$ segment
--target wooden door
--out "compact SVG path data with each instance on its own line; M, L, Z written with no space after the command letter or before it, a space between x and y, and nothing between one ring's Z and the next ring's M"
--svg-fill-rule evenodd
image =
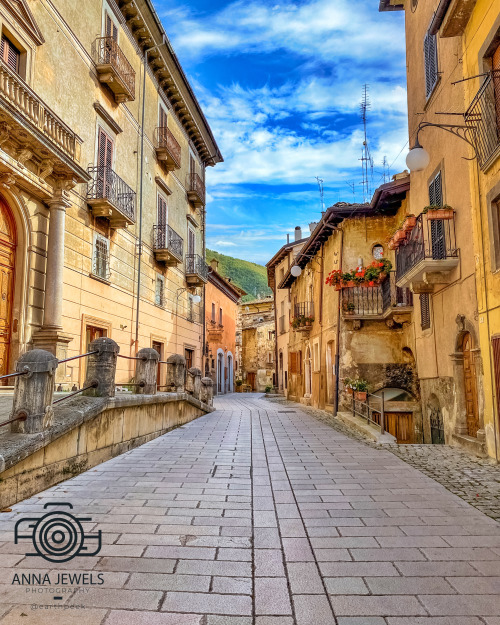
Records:
M464 370L464 383L465 393L466 415L468 435L476 438L479 427L476 376L474 358L472 351L472 345L471 336L468 332L464 337L462 345Z
M247 384L251 386L252 390L255 390L256 378L256 373L254 372L248 372L247 375Z
M162 352L163 344L160 342L156 341L152 341L152 348L156 350L160 356L160 361L162 358ZM159 387L161 383L160 380L160 376L161 366L162 365L158 364L157 371L157 384Z
M14 291L14 281L15 259L16 237L15 224L9 208L2 198L0 198L0 375L6 375L9 371L9 349L11 337L12 309ZM1 381L3 385L13 384L7 379Z
M411 444L413 441L413 417L412 413L395 413L387 412L385 415L385 430L395 437L398 443L405 444Z
M495 383L496 399L496 422L493 427L496 427L500 416L500 336L493 336L492 339L493 363Z

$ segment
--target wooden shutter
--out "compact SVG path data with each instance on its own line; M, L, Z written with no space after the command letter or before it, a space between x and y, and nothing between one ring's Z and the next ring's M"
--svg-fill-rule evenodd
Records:
M166 128L167 126L167 114L163 106L161 105L160 104L159 113L159 127L162 128Z
M497 415L497 421L500 417L500 336L492 337L493 365L494 370L495 386L496 395ZM493 426L496 427L496 424Z
M426 96L427 98L431 94L437 81L438 75L437 41L437 36L427 33L424 40L424 58L425 72Z
M194 232L190 229L188 229L188 255L194 255L195 253L195 236Z
M165 226L167 223L168 212L167 203L164 197L158 194L157 209L157 213L158 225Z
M114 41L117 41L118 37L118 32L117 28L115 24L109 15L109 14L106 13L106 36L108 37L112 37Z
M113 140L99 127L98 142L98 167L107 167L111 168L112 164L113 146Z
M421 322L421 326L423 330L430 328L430 297L429 293L421 293L420 296L420 302Z
M212 320L215 324L216 318L216 308L215 303L212 303Z
M429 199L430 205L439 206L443 206L442 180L441 172L439 171L429 186Z
M295 352L290 352L289 355L289 373L294 374L298 373L297 366L297 353Z
M196 169L195 164L195 160L193 156L191 155L190 154L189 163L189 173L195 173Z
M17 73L19 72L20 51L3 35L1 39L0 50L0 55L2 59L7 65L10 69Z

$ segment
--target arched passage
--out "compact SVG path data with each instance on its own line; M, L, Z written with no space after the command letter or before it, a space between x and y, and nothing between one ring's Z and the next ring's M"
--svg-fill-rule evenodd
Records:
M227 392L233 392L234 390L233 386L234 382L234 361L232 353L228 350L227 357L227 373L228 377L227 380Z
M11 211L5 200L0 195L0 375L8 374L9 366L9 350L11 342L12 326L12 311L14 295L15 256L17 240L15 222ZM8 380L3 380L4 384L8 383Z
M217 393L222 395L225 391L224 382L224 369L225 365L224 360L224 354L223 350L219 348L217 354L217 370L216 368L217 376Z

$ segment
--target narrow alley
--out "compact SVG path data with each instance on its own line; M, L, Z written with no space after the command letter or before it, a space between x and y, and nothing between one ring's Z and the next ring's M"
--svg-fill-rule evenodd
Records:
M500 625L500 525L388 451L363 445L294 407L275 405L257 394L229 395L215 398L217 410L16 505L0 516L2 566L0 621L6 625L22 623L65 623L71 610L71 623L120 625ZM29 543L13 544L14 523L21 517L44 512L43 505L54 501L73 503L73 515L93 518L84 524L87 533L102 530L103 546L97 555L57 564L25 556ZM62 572L102 574L103 584L66 591L56 603L55 596L12 583L13 575L49 572L53 578Z

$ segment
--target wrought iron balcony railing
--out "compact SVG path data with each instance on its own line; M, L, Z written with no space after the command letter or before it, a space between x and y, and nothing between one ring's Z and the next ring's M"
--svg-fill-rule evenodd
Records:
M109 36L97 38L92 45L92 56L101 82L107 83L110 88L114 93L116 101L121 102L135 99L135 72L130 63L114 38Z
M38 155L41 160L55 157L58 168L58 173L62 173L66 170L77 174L79 181L88 180L85 171L79 166L81 140L43 101L22 79L17 73L13 71L4 63L0 61L0 108L2 112L2 136L2 145L9 141L10 135L16 135L16 129L22 130L25 136L26 131L30 132L29 150Z
M169 128L165 127L157 127L154 132L154 143L158 160L164 162L168 170L173 170L181 167L181 147L180 145Z
M314 302L303 302L295 304L294 309L294 318L304 317L314 317Z
M203 283L207 281L208 273L208 266L202 257L196 254L186 255L186 277L187 281L191 283L195 282L197 283L201 281Z
M380 284L373 286L368 286L362 285L350 287L344 287L342 290L342 309L345 318L351 317L362 318L377 317L386 318L389 313L413 306L413 297L410 288L400 288L396 286L395 272L391 272L389 276L383 280Z
M136 194L109 166L90 166L87 171L92 178L87 187L87 201L92 206L96 216L107 217L112 221L131 223L135 223L136 198Z
M205 186L200 176L196 173L189 173L187 179L187 190L188 198L196 207L205 205Z
M465 114L465 123L470 129L473 142L475 146L480 166L483 168L498 149L500 145L500 70L494 70L487 75Z
M420 214L417 218L415 226L402 244L396 251L396 279L400 287L404 285L400 282L405 278L409 281L418 281L424 273L445 272L455 267L458 263L458 250L456 245L455 226L455 219L430 219L427 214Z
M163 260L166 262L173 260L175 265L178 262L182 262L183 252L183 240L168 224L161 224L153 226L153 249L159 260ZM172 255L174 258L170 258Z

